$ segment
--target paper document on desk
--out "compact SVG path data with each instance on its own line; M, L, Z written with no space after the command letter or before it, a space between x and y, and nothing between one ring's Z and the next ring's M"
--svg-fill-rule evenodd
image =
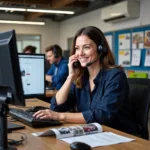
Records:
M110 132L103 132L102 126L100 124L96 123L90 123L92 124L88 124L77 126L63 127L56 129L51 129L44 132L31 133L33 134L31 135L38 136L47 136L56 135L57 139L59 139L66 142L70 144L70 143L78 141L83 142L88 144L92 147L103 146L115 144L120 143L129 142L135 140L133 139L124 137Z
M83 136L78 137L74 137L59 139L66 142L70 144L73 142L83 142L89 145L93 148L94 147L102 146L106 146L120 143L130 142L135 140L136 139L129 138L115 134L111 132L104 132L100 133L94 134Z

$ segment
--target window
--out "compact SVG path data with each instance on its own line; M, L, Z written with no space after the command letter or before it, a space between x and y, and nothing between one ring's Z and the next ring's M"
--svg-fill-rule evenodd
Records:
M23 49L28 45L31 45L36 47L37 49L36 48L36 53L40 53L41 51L41 36L39 35L24 35L18 34L16 38L17 38L17 42L18 52L21 53L22 53Z

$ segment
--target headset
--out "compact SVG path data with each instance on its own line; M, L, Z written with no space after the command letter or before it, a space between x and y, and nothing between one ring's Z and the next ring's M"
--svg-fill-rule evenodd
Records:
M103 66L103 62L104 56L103 58L104 54L106 54L108 50L105 44L102 35L103 37L103 34L101 30L96 27L92 26L89 26L92 28L97 32L100 38L100 42L102 43L99 44L95 43L98 45L97 48L97 52L100 57L100 61ZM86 64L87 67L91 65L96 62L99 58L99 56L97 59Z
M62 48L61 50L60 46L56 45L53 45L53 51L55 58L60 58L58 57L62 56Z
M107 53L108 50L105 44L104 43L103 37L102 36L103 34L101 30L96 27L92 26L91 27L95 29L93 30L96 30L99 34L101 42L102 43L98 44L97 51L99 55L101 55L105 53Z

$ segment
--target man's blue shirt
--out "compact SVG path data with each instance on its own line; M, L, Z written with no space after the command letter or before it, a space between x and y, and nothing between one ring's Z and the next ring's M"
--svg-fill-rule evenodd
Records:
M64 83L68 75L68 61L66 59L62 58L58 64L53 64L47 73L47 75L51 75L52 77L52 87L56 88L58 91ZM57 69L57 74L56 72Z
M76 106L78 112L82 112L83 116L87 123L96 122L103 124L131 133L129 130L131 129L132 131L132 123L134 129L134 125L133 123L130 119L130 117L126 108L127 104L127 100L129 91L129 88L127 80L125 73L121 69L115 68L114 69L104 70L105 71L100 71L97 76L94 80L95 86L94 90L90 93L90 88L88 72L84 73L86 74L83 79L83 86L82 88L78 88L73 84L69 95L67 100L64 104L58 105L57 106L55 97L52 98L51 103L51 109L58 112L62 112L67 111Z

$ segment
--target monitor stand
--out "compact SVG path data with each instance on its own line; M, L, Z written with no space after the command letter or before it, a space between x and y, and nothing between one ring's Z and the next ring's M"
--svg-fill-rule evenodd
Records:
M18 150L14 147L8 147L8 141L7 132L8 134L7 129L7 117L8 109L8 105L12 99L11 98L10 92L8 92L10 88L4 86L0 86L0 128L1 126L0 135L0 150Z

